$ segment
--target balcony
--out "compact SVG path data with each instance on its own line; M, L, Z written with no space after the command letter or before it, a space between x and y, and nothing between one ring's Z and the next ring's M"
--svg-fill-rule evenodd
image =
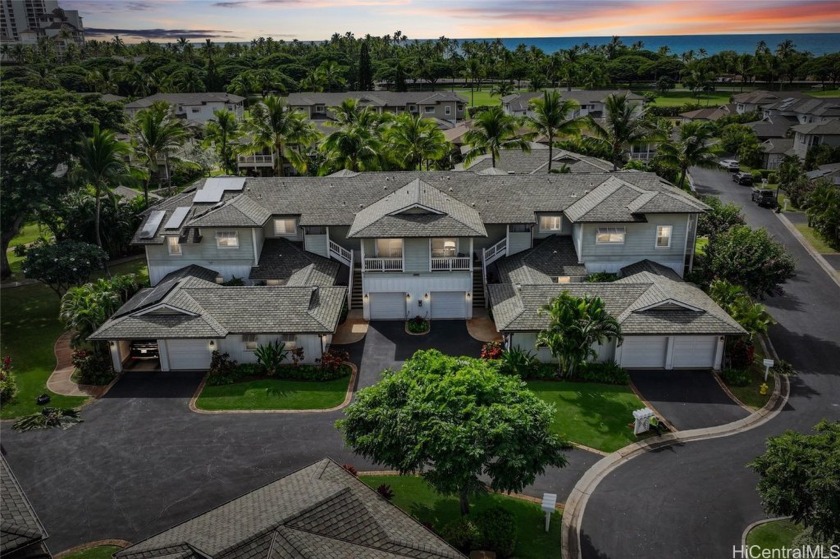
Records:
M274 158L272 154L256 154L254 155L240 155L237 160L238 166L243 167L243 166L252 167L272 167L274 164Z
M440 271L467 271L471 270L471 257L431 257L430 268L431 272Z
M363 258L363 272L403 272L403 258Z

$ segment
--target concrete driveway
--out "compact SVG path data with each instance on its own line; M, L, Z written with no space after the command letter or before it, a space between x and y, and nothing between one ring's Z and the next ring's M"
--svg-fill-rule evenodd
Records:
M89 541L113 538L137 541L179 523L325 457L356 466L359 470L384 469L363 459L346 448L334 424L344 412L284 414L236 414L206 415L189 412L188 403L204 375L200 372L129 372L101 399L83 408L84 422L66 431L12 432L8 421L2 424L2 444L7 459L49 533L48 545L54 553ZM359 388L377 383L383 368L396 368L417 349L434 347L450 354L478 356L481 344L468 336L464 321L436 322L428 336L408 336L400 323L372 323L365 340L345 347L360 366ZM540 497L543 491L556 492L563 500L579 478L600 456L579 450L568 452L569 466L550 470L525 492Z
M712 372L707 370L674 370L670 371L652 370L630 372L631 381L642 396L667 420L679 430L685 430L723 425L743 418L749 415L747 411L731 399L724 391L715 379Z

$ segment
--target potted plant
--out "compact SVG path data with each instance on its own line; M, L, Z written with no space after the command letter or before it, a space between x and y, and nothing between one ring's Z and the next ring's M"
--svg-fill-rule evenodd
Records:
M420 335L428 333L430 329L430 322L422 316L418 315L411 319L406 322L406 329L407 333L416 335Z

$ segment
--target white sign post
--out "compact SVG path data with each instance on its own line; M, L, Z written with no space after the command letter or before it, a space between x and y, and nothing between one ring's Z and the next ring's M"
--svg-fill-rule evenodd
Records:
M770 359L764 359L763 362L764 367L765 365L765 370L764 381L766 382L768 377L769 371L770 368L774 366L774 360Z
M549 532L550 523L551 515L555 510L557 499L557 495L552 493L544 493L541 505L542 510L545 512L545 531Z

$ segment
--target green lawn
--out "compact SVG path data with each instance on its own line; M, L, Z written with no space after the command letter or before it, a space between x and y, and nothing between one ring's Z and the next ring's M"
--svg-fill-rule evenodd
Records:
M734 93L730 92L714 92L709 94L701 93L697 97L688 91L671 91L664 94L658 94L653 104L654 106L667 107L680 106L688 104L697 104L705 106L717 106L729 103L730 96Z
M560 549L562 512L553 513L549 533L544 532L544 521L545 517L538 504L502 495L490 493L477 497L471 504L472 513L491 507L500 506L514 513L517 523L517 544L514 556L521 559L545 559L561 557ZM383 483L390 485L394 492L393 504L420 521L431 525L437 533L445 526L460 517L458 498L454 497L445 497L438 494L421 478L414 476L369 476L361 475L360 479L374 489Z
M470 88L455 88L454 91L466 99L468 106L487 106L500 105L501 103L499 96L490 96L491 86L484 84L480 90L475 89L472 95ZM524 92L528 89L514 89L514 92Z
M64 330L58 318L59 299L53 291L41 284L22 287L1 289L0 294L0 304L2 308L2 322L0 326L0 337L2 341L2 356L10 355L18 387L18 395L14 402L4 406L0 414L0 418L9 419L36 412L40 407L35 404L35 398L46 391L46 382L56 365L53 349L54 343ZM74 407L82 404L86 398L52 395L51 405L57 407ZM145 269L145 261L141 259L113 267L112 273L130 273Z
M263 379L218 386L205 386L196 402L197 408L205 410L295 410L326 409L338 406L344 401L350 378L346 376L332 381L297 381L273 379Z
M818 98L840 98L840 89L827 89L825 90L813 90L808 92L808 95Z
M18 235L10 241L9 247L7 251L7 256L13 275L12 279L21 279L22 275L20 272L21 268L21 264L25 257L20 257L14 254L14 248L19 245L26 245L33 242L42 236L47 236L51 235L48 229L37 224L33 223L24 225Z
M632 411L643 408L643 404L628 387L623 386L589 383L548 381L528 381L528 388L536 393L541 399L554 405L556 409L552 430L570 441L606 452L615 451L637 440L629 424L633 421Z
M83 551L79 551L65 556L63 559L110 559L113 554L121 550L122 548L115 546L98 546L96 547L90 548Z
M747 534L746 543L749 546L756 545L763 549L777 549L790 548L793 540L798 534L802 532L802 527L788 520L776 520L756 526ZM755 556L761 556L759 551Z
M837 251L827 244L820 234L815 230L806 224L799 224L799 223L794 226L805 238L808 242L817 252L826 254L827 253L835 253Z

